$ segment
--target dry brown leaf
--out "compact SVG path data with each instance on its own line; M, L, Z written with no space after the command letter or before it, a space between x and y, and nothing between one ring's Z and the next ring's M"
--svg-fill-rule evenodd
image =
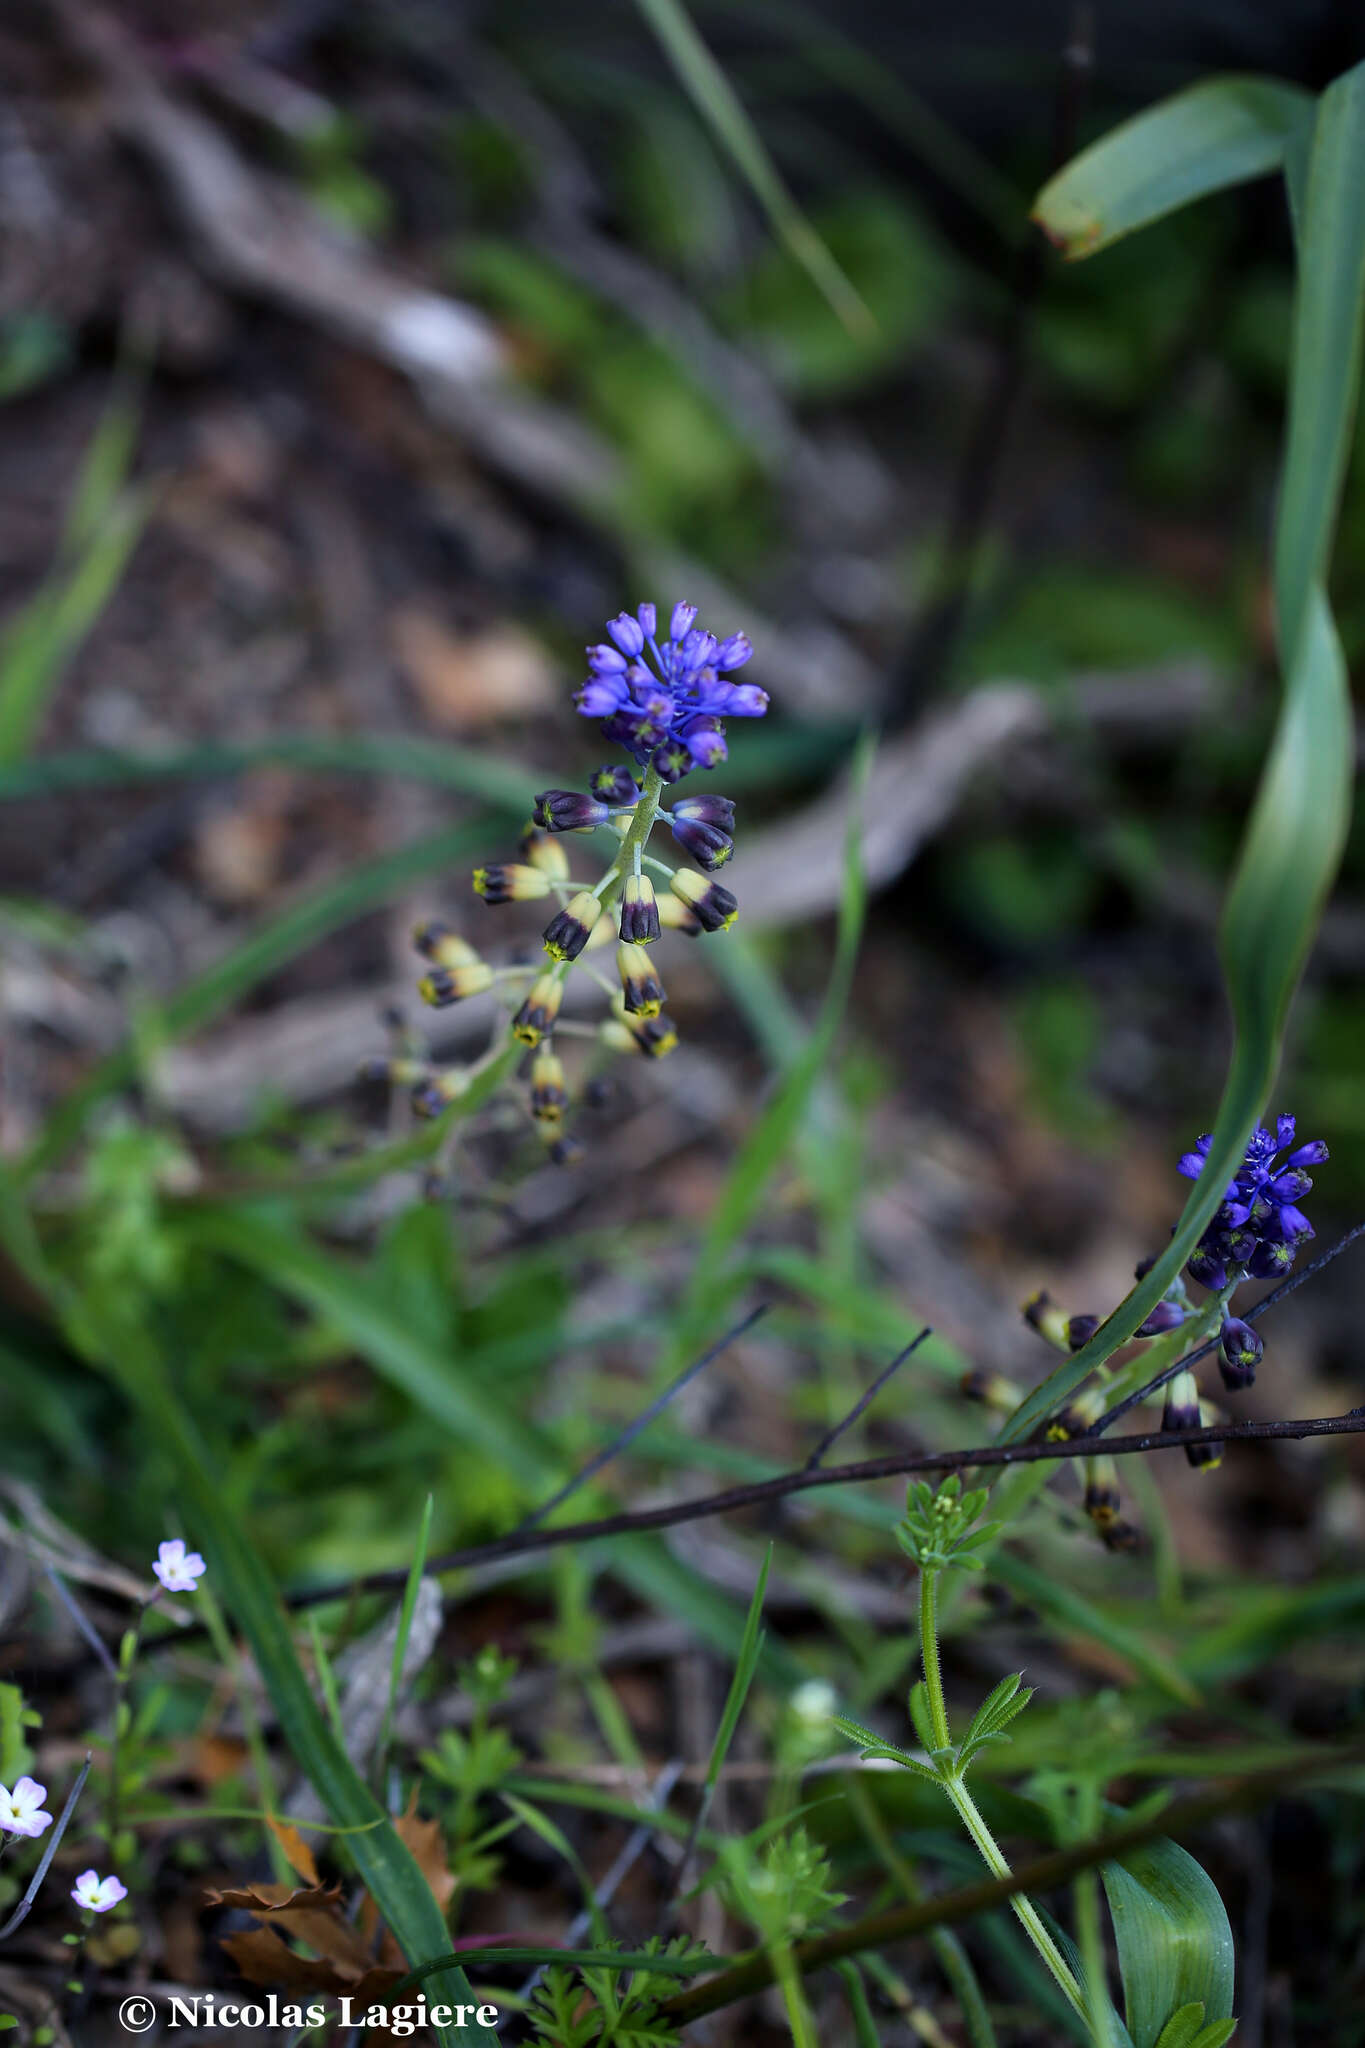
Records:
M448 1856L442 1830L438 1822L423 1819L415 1812L415 1791L407 1811L394 1822L394 1829L414 1857L439 1906L444 1910L455 1891L457 1881L448 1866Z
M402 1968L371 1967L359 1978L338 1971L330 1960L303 1958L281 1940L272 1927L263 1926L224 1938L221 1945L244 1978L251 1984L272 1985L350 1995L358 2003L382 1997L405 1974Z
M301 1908L328 1908L341 1897L339 1884L327 1888L318 1881L306 1887L293 1887L284 1883L253 1885L223 1890L210 1889L205 1892L206 1903L212 1906L226 1906L274 1916L285 1910Z
M458 637L434 612L417 603L398 606L390 616L389 627L393 648L428 717L439 726L468 730L545 708L556 695L554 670L543 646L528 633L509 623L497 624L466 637Z
M297 1828L267 1815L266 1823L275 1838L291 1868L309 1887L319 1887L320 1880L311 1848L303 1839Z

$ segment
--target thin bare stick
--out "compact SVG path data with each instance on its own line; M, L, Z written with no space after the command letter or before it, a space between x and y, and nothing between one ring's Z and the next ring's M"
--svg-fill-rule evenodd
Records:
M543 1551L571 1541L581 1543L660 1530L722 1514L765 1505L800 1492L916 1474L951 1471L970 1467L1000 1467L1094 1455L1093 1437L1085 1436L1059 1442L998 1443L929 1453L895 1455L838 1466L796 1471L689 1500L543 1529L526 1529L430 1560L428 1574L472 1569L519 1555ZM1155 1431L1106 1440L1106 1451L1115 1457L1202 1445L1224 1445L1238 1441L1288 1441L1365 1432L1364 1406L1338 1416L1235 1424L1181 1431ZM406 1583L407 1570L396 1568L286 1596L286 1605L295 1610L377 1591L390 1591Z
M876 1378L859 1398L850 1411L826 1433L807 1460L803 1470L812 1471L820 1466L828 1452L839 1438L858 1421L879 1393L899 1369L932 1333L930 1326L925 1326L916 1337Z
M542 1505L530 1513L518 1526L518 1533L534 1528L635 1441L644 1430L692 1380L767 1314L770 1304L761 1303L729 1330L699 1358L681 1372L657 1398Z

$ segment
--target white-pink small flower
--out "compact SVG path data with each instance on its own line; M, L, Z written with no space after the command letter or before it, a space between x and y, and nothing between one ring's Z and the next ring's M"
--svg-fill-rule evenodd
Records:
M101 1914L111 1909L127 1896L127 1889L114 1873L101 1879L92 1867L78 1875L70 1896L79 1907Z
M0 1785L0 1831L33 1838L39 1837L52 1824L52 1815L43 1809L47 1788L26 1774L17 1780L12 1791Z
M205 1559L197 1552L187 1552L183 1541L179 1538L165 1541L160 1544L153 1570L163 1589L174 1593L193 1592L206 1569Z

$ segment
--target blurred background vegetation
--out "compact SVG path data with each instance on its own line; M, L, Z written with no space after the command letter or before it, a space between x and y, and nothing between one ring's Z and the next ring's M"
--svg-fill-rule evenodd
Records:
M986 1430L957 1388L968 1363L1032 1382L1049 1362L1017 1308L1041 1284L1071 1312L1107 1311L1179 1210L1174 1159L1210 1121L1228 1052L1213 922L1277 705L1266 566L1289 334L1292 247L1279 185L1252 184L1068 269L1026 227L1029 199L1062 157L1130 111L1212 70L1262 69L1318 89L1365 50L1351 6L919 7L699 3L692 12L782 180L777 226L653 36L650 8L350 0L21 4L0 23L0 757L5 1137L59 1268L146 1310L235 1510L289 1588L407 1564L428 1490L435 1551L501 1532L612 1435L737 1305L777 1305L601 1482L603 1507L798 1461L921 1320L937 1333L848 1448L972 1442ZM487 939L467 870L510 849L533 789L576 784L601 755L570 703L584 644L620 606L687 594L719 631L749 630L774 711L706 781L740 800L739 928L671 969L680 1053L620 1076L582 1117L583 1161L550 1168L518 1113L490 1112L437 1190L385 1152L415 1132L402 1100L354 1079L396 1003L419 1030L409 930L436 913ZM988 1676L1028 1661L1041 1763L1099 1682L1123 1692L1135 1759L1359 1729L1365 1477L1347 1441L1243 1449L1213 1478L1169 1458L1130 1480L1143 1554L1107 1555L1065 1491L1030 1524L1031 1560L964 1613L949 1656ZM905 1677L908 1603L880 1497L528 1568L512 1581L456 1582L408 1713L414 1751L446 1724L454 1667L493 1643L523 1664L516 1741L563 1770L706 1754L766 1537L778 1544L752 1757L768 1755L792 1684L823 1675L865 1720ZM1360 2041L1359 1830L1308 1794L1205 1845L1240 1939L1245 2045ZM134 1570L167 1528L174 1476L118 1389L71 1354L15 1271L3 1288L3 1484L16 1527L42 1512ZM735 1241L707 1241L737 1148L812 1027L831 973L843 803L816 810L869 725L907 761L908 807L941 775L939 811L878 874L843 1032L788 1148L734 1205ZM1333 1147L1313 1215L1326 1236L1365 1202L1365 838L1359 821L1294 1020L1279 1102ZM143 1808L259 1802L241 1728L202 1649L176 1653L146 1745ZM1356 1271L1345 1261L1277 1317L1249 1416L1326 1414L1363 1398ZM59 1757L96 1715L94 1675L31 1558L5 1549L6 1661ZM577 1901L524 1829L469 1925L559 1927ZM1008 2042L1053 2039L1037 1974L1005 1918L970 1945ZM144 1881L169 1902L188 1869L244 1868L260 1836L228 1825L143 1839ZM1365 659L1365 461L1349 471L1332 590L1349 662ZM916 1964L883 2038L964 2039L947 1983ZM148 1950L162 1975L221 1982L197 1921L168 1911ZM929 1810L896 1817L935 1868L969 1871ZM836 306L802 257L805 220L851 290ZM620 1825L586 1820L578 1849L599 1869ZM324 1610L338 1643L375 1619L366 1606ZM807 815L829 818L826 865L812 859ZM463 1010L432 1027L471 1048Z

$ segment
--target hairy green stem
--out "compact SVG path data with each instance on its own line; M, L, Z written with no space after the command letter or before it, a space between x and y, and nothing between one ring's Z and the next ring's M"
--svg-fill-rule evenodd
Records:
M992 1874L999 1879L1010 1879L1011 1869L951 1758L951 1737L943 1688L936 1619L936 1585L939 1570L926 1566L921 1573L920 1608L921 1651L927 1700L934 1741L934 1762L939 1765L942 1784L959 1817ZM1011 1899L1011 1906L1057 1984L1081 2018L1090 2023L1084 1995L1074 1975L1030 1900L1020 1894Z

